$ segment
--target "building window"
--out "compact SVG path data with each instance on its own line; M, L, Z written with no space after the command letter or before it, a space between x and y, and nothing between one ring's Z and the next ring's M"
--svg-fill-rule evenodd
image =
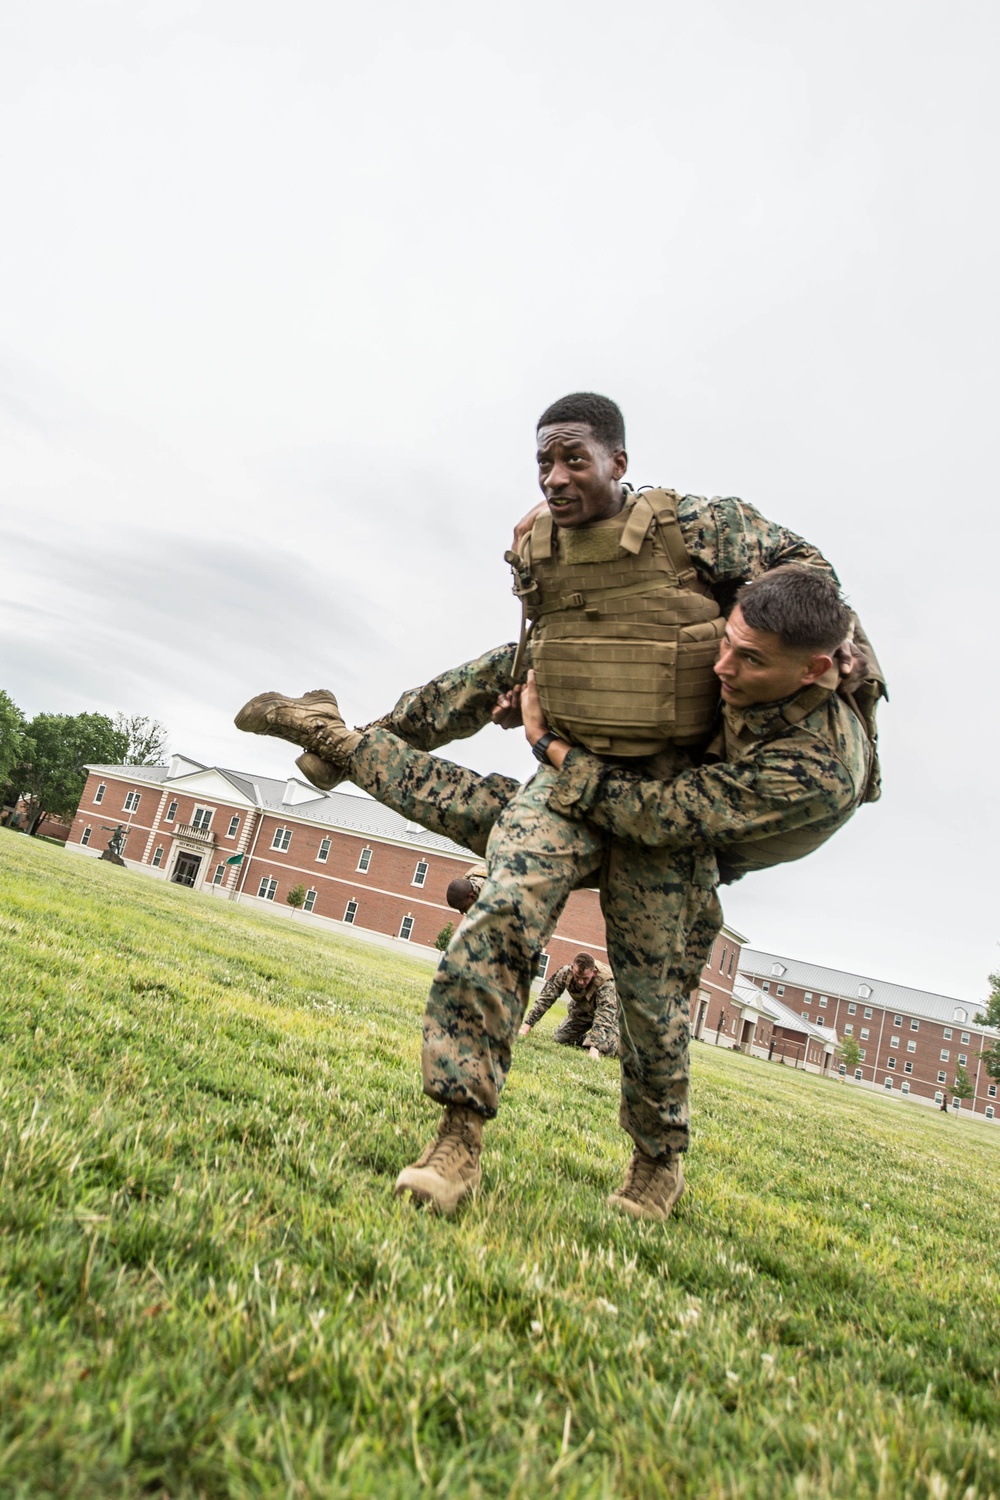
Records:
M735 948L730 954L728 966L728 975L732 976L735 953Z
M230 820L226 838L234 838L239 830L240 819L238 815L233 815Z
M994 1106L988 1105L985 1109L985 1117L988 1119L994 1119Z
M918 1019L910 1019L910 1029L915 1032L919 1030L919 1024L920 1024Z
M901 1091L904 1095L908 1095L910 1091L910 1086L908 1082L904 1080L901 1085Z
M827 997L823 996L820 996L819 1001L819 1008L826 1008L828 1003Z
M941 1090L937 1090L934 1095L934 1100L935 1104L939 1105L944 1102L944 1096ZM939 1075L939 1082L943 1081L943 1075Z
M162 845L155 848L152 860L152 866L159 868L162 862L164 850Z
M941 1049L939 1056L941 1062L948 1062L950 1057L950 1051L947 1049Z
M307 912L313 912L318 895L318 890L312 888L307 891L303 905L303 910Z
M762 990L766 993L770 993L770 985L769 981L765 980L762 984Z
M98 786L95 792L93 800L95 804L100 804L104 798L106 790L106 784L102 782Z
M867 1040L869 1036L869 1028L863 1026L860 1031L860 1036L862 1040Z
M219 863L214 871L212 883L217 886L221 885L224 879L225 871L225 867L224 863Z
M137 810L142 796L139 792L132 790L126 796L124 803L124 811L128 813Z
M550 957L548 953L542 952L538 958L536 972L536 977L543 980L545 979L549 965Z
M366 847L361 851L357 867L358 871L363 873L368 871L372 858L372 849Z
M863 1013L865 1019L871 1019L873 1014L872 1007L865 1007Z
M913 1063L910 1061L906 1061L904 1065L904 1072L908 1074L912 1074L913 1070Z
M952 1028L947 1027L943 1029L943 1039L948 1040L952 1040Z
M860 1048L859 1051L859 1057L862 1062L866 1059L866 1049Z
M845 1035L853 1035L853 1023L846 1023L844 1027Z
M946 1083L946 1073L943 1069L937 1072L937 1082L941 1084Z
M210 827L213 814L213 809L203 808L196 808L193 815L192 822L192 827L197 830L204 832L208 831Z
M399 934L400 939L408 941L410 940L414 924L414 920L412 916L408 915L403 917L400 927Z
M842 1075L846 1075L846 1064L842 1063L839 1066L839 1073Z
M992 1098L997 1098L997 1084L992 1084L987 1087L987 1097Z
M274 831L272 839L271 849L280 852L286 852L289 848L293 830L279 826Z
M421 860L417 862L411 884L418 887L422 887L425 883L429 867L426 861Z
M896 1066L896 1059L894 1056L890 1056L887 1061L887 1066L889 1070L895 1070Z
M823 1027L825 1024L825 1019L821 1015L817 1018L816 1025L819 1027Z
M852 1015L856 1014L857 1008L856 1003L848 1003L848 1014Z
M965 1067L967 1064L968 1059L967 1054L959 1053L957 1056L957 1061L958 1065Z
M888 1090L893 1090L893 1080L887 1077L884 1081L884 1087Z
M809 1022L809 1012L801 1012L801 1018Z
M970 1042L970 1034L967 1032L962 1032L960 1038L961 1043L964 1045L968 1045Z
M894 1049L899 1047L899 1038L896 1036L891 1036L889 1040L889 1046Z
M277 890L277 879L273 877L268 877L265 875L261 881L258 893L259 898L273 901Z
M863 1077L863 1072L860 1067L855 1069L854 1075L855 1081L862 1081Z
M720 972L724 971L727 957L728 955L728 947L724 943L723 947L719 967Z
M778 985L776 988L776 994L781 997L785 992L785 985Z
M92 834L92 827L88 825L84 829L81 838L81 844L84 846L89 845Z
M358 909L358 903L356 899L349 900L345 909L343 920L345 924L354 924Z
M912 1040L907 1040L907 1053L915 1053L916 1049L916 1043Z
M175 819L178 807L178 803L176 799L173 799L169 804L166 812L165 819L166 822L171 822Z
M318 862L327 862L332 844L330 837L324 837L321 841L316 858Z
M804 994L804 1001L811 1001L813 998L813 992L806 991Z
M893 1019L893 1025L898 1028L902 1026L902 1015L895 1015Z

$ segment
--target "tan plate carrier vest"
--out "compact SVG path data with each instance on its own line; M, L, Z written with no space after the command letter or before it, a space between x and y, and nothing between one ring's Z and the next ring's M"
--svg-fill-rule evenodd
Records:
M559 528L547 511L536 520L521 555L506 554L515 569L515 590L532 625L528 646L547 723L564 737L602 756L650 756L670 746L702 742L713 726L720 693L713 669L725 622L706 585L696 576L676 519L679 494L656 488L628 497L621 513L609 521L582 528Z

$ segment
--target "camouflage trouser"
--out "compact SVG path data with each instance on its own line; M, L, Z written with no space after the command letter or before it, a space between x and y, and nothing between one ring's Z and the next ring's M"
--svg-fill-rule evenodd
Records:
M350 760L349 777L398 812L487 856L489 879L441 961L431 989L424 1024L423 1075L425 1092L439 1101L467 1104L489 1117L495 1116L511 1060L511 1049L526 1006L536 955L544 948L573 887L599 865L609 958L618 988L623 1127L649 1155L686 1149L688 1140L688 1065L689 995L697 983L722 919L715 891L716 865L710 854L671 853L613 839L585 821L570 820L549 809L546 800L558 773L545 766L521 791L509 777L486 777L410 747L418 741L423 751L456 737L454 722L466 736L486 723L497 691L509 684L507 647L404 696L384 722L406 736L409 746L386 728L368 730Z

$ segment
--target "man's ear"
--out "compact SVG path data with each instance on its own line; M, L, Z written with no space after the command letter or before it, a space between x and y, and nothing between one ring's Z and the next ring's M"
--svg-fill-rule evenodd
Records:
M831 654L819 653L810 657L806 662L802 682L803 687L810 685L825 675L835 663Z
M628 461L628 456L626 451L623 449L616 451L613 455L613 472L616 479L622 479L627 471Z

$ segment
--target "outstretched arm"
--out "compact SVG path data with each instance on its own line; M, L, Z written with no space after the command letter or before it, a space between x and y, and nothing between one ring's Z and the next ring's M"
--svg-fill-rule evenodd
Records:
M570 976L570 965L564 965L548 979L526 1017L520 1029L520 1035L525 1035L544 1015L559 996L564 992Z

